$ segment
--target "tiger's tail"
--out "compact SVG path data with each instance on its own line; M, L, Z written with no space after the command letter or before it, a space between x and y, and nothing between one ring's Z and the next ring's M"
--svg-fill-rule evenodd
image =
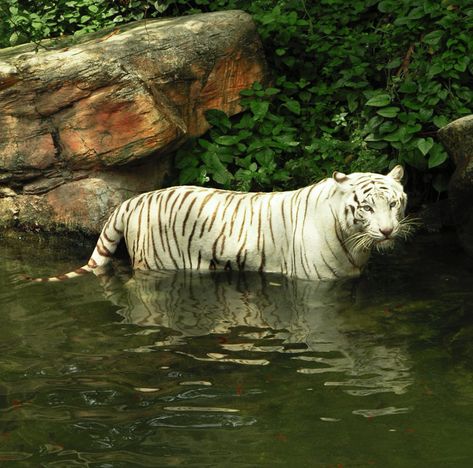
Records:
M67 273L61 274L56 276L35 278L29 277L23 277L24 280L35 282L58 282L79 277L94 271L98 271L109 263L113 255L116 250L124 232L123 217L120 206L111 215L102 230L93 252L86 265Z

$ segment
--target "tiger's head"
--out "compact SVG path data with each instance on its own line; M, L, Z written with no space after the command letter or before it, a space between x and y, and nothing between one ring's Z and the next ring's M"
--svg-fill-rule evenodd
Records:
M356 253L369 251L373 248L380 250L392 248L397 237L405 237L411 232L412 224L405 215L407 196L403 189L401 182L404 172L402 166L397 165L386 176L375 173L355 173L347 175L339 172L334 172L333 177L342 195L342 206L338 217L344 234L346 246Z

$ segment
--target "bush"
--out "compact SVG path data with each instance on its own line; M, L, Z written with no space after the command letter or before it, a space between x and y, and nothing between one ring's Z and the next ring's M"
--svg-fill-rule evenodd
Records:
M231 188L291 188L328 175L335 169L345 171L367 170L382 171L397 163L405 164L423 176L416 179L425 181L439 192L445 190L450 168L447 154L435 137L437 129L454 119L471 112L473 66L469 57L473 56L473 6L460 8L453 3L432 1L325 0L318 2L294 1L280 2L272 9L262 9L263 2L251 7L275 74L274 86L265 90L258 86L244 93L246 112L230 121L213 113L210 117L215 126L204 139L199 139L192 148L183 149L177 154L181 182L214 183Z
M5 47L26 42L36 42L46 38L58 37L64 35L80 35L107 27L148 17L156 17L160 15L167 9L167 5L161 5L162 2L137 0L68 0L48 1L26 0L8 0L0 6L1 14L6 20L3 25L4 30L0 37L0 46Z
M243 93L243 113L230 119L219 111L209 111L207 115L213 127L206 135L178 151L176 160L180 183L211 184L227 188L271 190L297 187L324 177L333 171L384 170L397 163L403 163L422 177L417 177L440 192L445 189L450 167L449 157L435 138L437 129L452 120L472 112L473 92L471 85L473 70L473 5L447 0L353 0L321 0L315 3L304 0L257 1L243 0L168 0L159 2L139 0L61 0L56 2L25 0L9 0L7 19L0 28L2 45L64 34L81 34L130 20L234 8L241 8L252 14L257 24L274 76L273 84L265 89L258 83Z

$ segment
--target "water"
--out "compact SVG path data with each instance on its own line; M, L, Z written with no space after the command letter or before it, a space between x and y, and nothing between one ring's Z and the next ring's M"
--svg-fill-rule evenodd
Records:
M124 261L115 261L113 274L98 279L93 275L64 283L21 286L14 277L18 274L45 275L63 272L83 264L91 246L75 246L65 241L48 241L36 239L4 240L1 247L0 296L2 323L0 330L0 466L10 467L148 467L173 466L220 467L470 467L473 456L473 262L465 258L451 236L420 236L393 254L375 258L362 279L340 283L313 283L269 275L158 273L132 275Z

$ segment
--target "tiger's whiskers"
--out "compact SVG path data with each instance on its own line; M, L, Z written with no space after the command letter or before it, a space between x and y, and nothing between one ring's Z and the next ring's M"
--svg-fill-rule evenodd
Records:
M373 245L374 241L367 233L363 232L356 232L348 237L345 242L345 245L356 254L361 252L370 250Z
M399 222L398 227L398 231L397 235L401 236L405 240L411 237L414 233L422 224L421 219L409 215L402 218Z

